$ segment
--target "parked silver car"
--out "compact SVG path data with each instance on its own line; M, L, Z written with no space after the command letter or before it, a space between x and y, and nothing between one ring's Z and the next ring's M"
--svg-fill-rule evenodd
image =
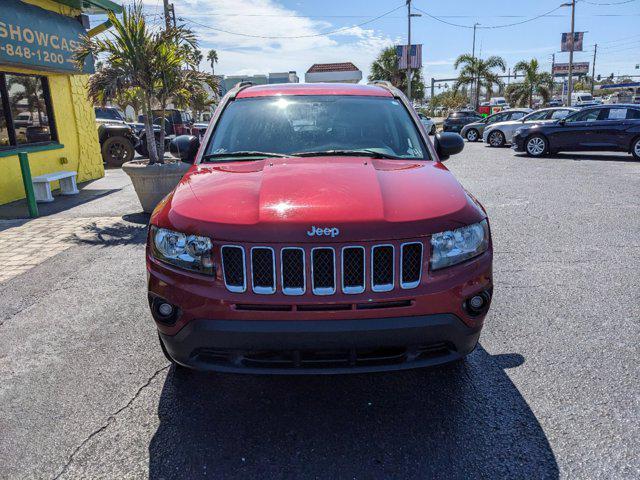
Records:
M463 138L465 138L470 142L475 142L481 139L485 128L494 123L512 120L516 120L521 118L533 110L526 108L517 108L515 109L504 110L486 117L479 121L467 124L461 129L460 134Z
M429 135L435 135L436 131L436 127L434 121L429 117L421 113L418 113L419 118L425 129Z
M506 121L494 123L486 127L483 134L483 141L493 147L500 147L512 143L513 137L516 130L524 124L541 123L550 123L566 117L571 113L578 110L576 108L566 107L553 107L538 110L531 113L518 120Z

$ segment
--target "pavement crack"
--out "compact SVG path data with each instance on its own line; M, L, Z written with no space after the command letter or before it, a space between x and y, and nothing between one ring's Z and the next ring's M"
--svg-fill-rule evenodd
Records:
M104 424L92 432L76 447L74 449L60 471L52 478L55 480L59 479L67 470L75 458L78 452L89 442L96 436L107 429L110 424L115 420L118 415L130 407L133 403L140 395L144 389L150 385L160 373L170 368L171 364L169 364L157 370L149 377L145 383L138 388L136 392L129 400L126 404L117 410L108 417Z

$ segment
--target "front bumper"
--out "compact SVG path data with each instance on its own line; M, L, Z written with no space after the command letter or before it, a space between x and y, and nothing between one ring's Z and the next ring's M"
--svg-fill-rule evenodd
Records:
M429 315L391 318L305 321L265 320L193 320L173 336L160 333L161 340L170 356L179 364L199 370L241 373L296 374L330 374L387 371L426 367L455 361L470 353L477 344L481 327L469 327L454 314L433 314Z
M511 149L518 152L525 152L525 138L519 135L514 135L511 144Z

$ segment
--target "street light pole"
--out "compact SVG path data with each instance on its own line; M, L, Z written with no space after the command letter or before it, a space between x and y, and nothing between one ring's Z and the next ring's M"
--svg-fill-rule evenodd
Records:
M571 6L572 10L571 15L571 36L569 56L568 86L567 94L568 96L567 103L568 107L572 105L572 98L571 98L573 87L573 58L574 48L575 16L575 10L576 0L571 0Z
M597 52L598 45L596 44L595 43L594 49L594 53L592 69L591 91L591 93L592 97L594 93L595 83L595 68Z
M474 106L477 110L478 105L479 93L479 87L476 91L475 84L476 86L476 80L475 75L471 85L471 90L473 97ZM473 34L472 57L475 62L475 55L476 33L477 25L481 25L476 22L473 26ZM479 83L479 78L478 81Z
M407 80L407 97L411 102L411 70L410 66L411 42L411 0L407 0L406 4L407 4L408 14L407 18L408 20L408 30L407 61L406 74Z
M407 10L408 31L407 34L408 43L407 48L407 64L406 69L407 85L407 89L406 91L409 101L411 101L411 84L412 80L411 61L411 49L412 45L411 40L411 17L421 17L421 14L416 14L411 12L411 0L406 0Z

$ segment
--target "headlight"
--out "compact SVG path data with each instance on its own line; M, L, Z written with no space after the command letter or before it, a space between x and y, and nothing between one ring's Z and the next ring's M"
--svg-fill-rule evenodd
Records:
M481 254L488 249L489 241L489 232L487 220L467 226L455 230L442 232L432 235L431 240L432 249L430 262L432 271L457 264Z
M154 226L151 226L151 230L153 253L154 257L162 261L178 267L204 274L211 275L215 275L215 270L212 258L212 243L210 238L196 235L190 235Z
M515 130L514 135L515 136L521 136L519 135L523 132L523 128L519 128Z

